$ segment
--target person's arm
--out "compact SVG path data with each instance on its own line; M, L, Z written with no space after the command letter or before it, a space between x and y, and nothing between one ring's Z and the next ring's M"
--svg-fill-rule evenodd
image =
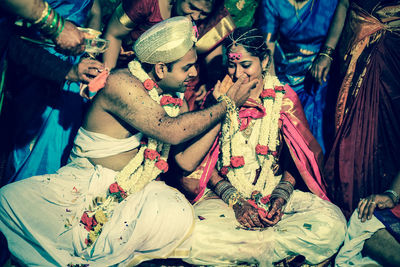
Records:
M122 10L122 3L114 12L107 26L105 35L105 39L110 41L109 47L103 55L103 61L106 67L110 69L114 68L116 66L119 54L121 50L122 40L125 36L127 36L134 27L134 24L125 13L123 9Z
M59 83L61 83L67 80L75 82L81 82L88 83L91 79L99 74L104 68L103 64L95 60L91 60L87 58L83 59L78 63L74 65L67 61L62 60L61 58L50 53L41 47L28 41L22 39L16 35L11 35L8 51L8 57L10 61L34 75L40 78Z
M45 4L43 0L2 0L4 1L0 1L0 3L1 7L5 9L9 12L16 15L20 16L32 22L40 18L41 14L45 7Z
M93 3L92 7L88 15L87 22L87 27L93 29L100 31L102 30L101 28L102 12L99 0L94 0Z
M33 23L41 19L46 12L47 8L46 9L47 4L42 0L5 0L0 2L1 7L13 14L20 16L25 19ZM52 38L58 49L62 52L68 54L81 54L84 50L84 38L83 34L79 31L75 25L68 21L64 21L64 26L61 31ZM46 26L40 31L46 34L49 32ZM52 15L49 15L49 21L52 17Z
M121 71L112 75L108 78L106 87L102 90L98 96L102 108L106 111L114 116L119 118L132 127L146 135L154 138L166 143L176 145L189 140L194 137L204 132L208 129L216 125L225 115L227 105L227 101L222 101L211 107L200 111L184 113L176 117L169 117L161 106L151 99L144 89L142 84L125 71ZM256 87L257 81L253 81L247 84L242 84L245 78L244 74L230 89L227 93L228 98L232 100L238 106L242 105L247 99L252 89Z
M177 164L183 171L188 172L192 172L196 169L210 149L218 134L222 125L218 124L208 131L191 144L183 144L179 146L174 149L177 153L175 155L175 160Z
M393 208L399 203L400 189L400 171L396 177L390 189L385 191L381 194L373 194L367 197L360 200L358 206L358 218L363 222L372 218L373 213L376 208L381 209L389 208Z
M349 5L349 0L340 0L337 6L330 26L328 31L326 40L324 45L315 59L310 69L310 74L321 84L323 80L325 82L330 69L333 53L335 49L343 29Z
M283 215L282 208L288 201L293 191L296 184L296 181L293 174L298 173L297 168L290 154L289 149L286 143L284 143L283 148L279 156L279 160L283 173L281 180L271 193L270 202L270 207L266 218L261 218L264 223L269 226L273 226L279 222Z

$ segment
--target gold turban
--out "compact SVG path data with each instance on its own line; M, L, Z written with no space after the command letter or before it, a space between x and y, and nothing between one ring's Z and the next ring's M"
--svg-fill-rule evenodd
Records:
M196 39L192 25L192 22L187 18L182 16L178 16L163 21L153 26L140 36L135 43L134 48L135 53L139 60L144 63L155 64L160 62L165 63L169 63L177 60L183 57L193 46Z

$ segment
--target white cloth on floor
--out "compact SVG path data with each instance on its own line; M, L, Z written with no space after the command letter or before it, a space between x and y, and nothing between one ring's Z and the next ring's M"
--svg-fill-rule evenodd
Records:
M105 225L100 235L93 245L86 249L85 243L88 233L80 222L81 216L98 195L103 195L108 189L109 185L115 181L116 172L98 165L94 167L88 159L72 154L72 161L55 174L36 176L8 185L0 189L0 229L7 238L10 251L23 265L50 266L66 266L70 264L89 264L93 266L133 265L152 258L179 257L184 257L188 255L190 247L190 235L194 225L193 208L181 193L159 181L150 182L143 190L129 196L119 203L112 216ZM82 143L81 149L87 150ZM107 142L111 147L113 142Z
M285 208L285 214L281 220L276 226L267 228L261 231L245 230L239 227L233 209L219 199L205 199L195 205L196 225L192 237L192 247L189 258L184 260L192 264L209 265L230 266L243 263L261 266L272 266L272 264L292 255L304 255L308 263L315 264L322 262L336 253L343 241L346 230L346 221L339 208L327 201L321 199L315 195L295 190Z
M381 222L374 216L369 220L362 222L358 217L358 209L352 215L350 219L348 224L348 228L343 246L340 250L335 260L335 266L341 267L346 266L361 266L369 264L373 264L379 266L381 265L369 257L363 257L361 253L364 246L365 241L370 238L376 232L381 229L385 228L384 224Z

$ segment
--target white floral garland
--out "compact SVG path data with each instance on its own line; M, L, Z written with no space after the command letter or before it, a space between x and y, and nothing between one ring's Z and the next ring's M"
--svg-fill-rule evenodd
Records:
M281 177L274 174L272 167L276 161L275 157L272 154L266 155L257 154L258 165L262 167L258 180L254 186L245 175L243 167L235 168L231 166L231 157L244 157L244 164L246 160L244 153L243 148L251 144L246 144L246 139L239 130L238 112L234 112L227 115L222 126L221 149L222 155L218 165L220 170L222 167L230 166L229 170L226 175L231 184L246 198L251 198L251 194L255 191L261 192L263 196L269 195L279 182ZM263 105L266 111L266 115L262 119L258 143L259 145L268 146L269 150L275 152L280 143L278 136L279 130L279 120L284 92L275 89L282 86L282 85L276 76L267 75L264 79L264 83L263 88L268 89L274 89L276 94L274 99L264 98Z

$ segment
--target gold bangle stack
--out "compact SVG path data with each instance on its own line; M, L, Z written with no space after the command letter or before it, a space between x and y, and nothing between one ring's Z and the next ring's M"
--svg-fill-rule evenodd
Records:
M47 37L53 39L57 38L60 35L64 28L65 24L65 19L49 6L47 2L45 2L45 7L41 15L33 24L34 25Z

